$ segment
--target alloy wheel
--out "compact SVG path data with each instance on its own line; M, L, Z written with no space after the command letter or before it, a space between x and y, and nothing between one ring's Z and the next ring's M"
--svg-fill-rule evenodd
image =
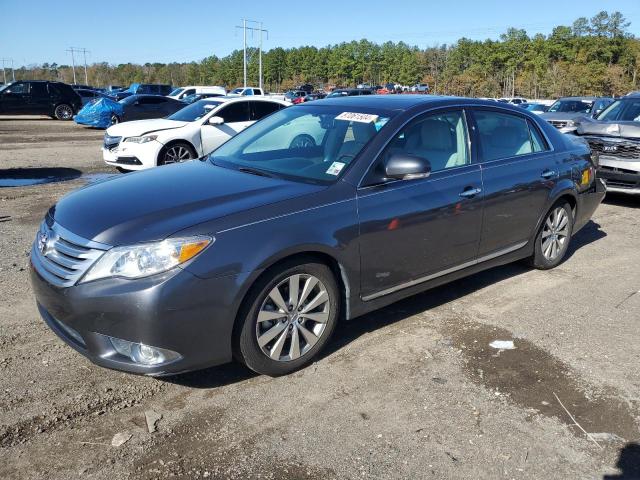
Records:
M545 222L542 233L541 240L541 249L544 257L549 261L553 261L559 257L563 252L567 243L569 234L569 216L565 208L561 207L557 207L550 213Z
M65 120L69 120L73 115L73 110L67 105L59 105L56 109L55 114L58 119Z
M179 145L171 147L166 151L165 156L164 163L166 164L183 162L192 159L191 152L186 147Z
M331 303L327 289L321 281L314 276L306 274L296 274L288 277L272 288L262 304L258 313L256 327L256 336L257 342L263 353L274 361L290 361L298 359L308 353L321 337L325 331L329 319Z

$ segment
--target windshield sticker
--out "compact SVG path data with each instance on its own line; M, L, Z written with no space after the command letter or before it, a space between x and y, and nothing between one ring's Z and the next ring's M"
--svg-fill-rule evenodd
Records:
M340 120L357 122L364 123L370 123L374 122L378 119L378 115L361 113L351 112L344 112L335 117L336 120Z
M326 174L337 176L345 166L345 163L339 162L333 162L329 168L327 169Z

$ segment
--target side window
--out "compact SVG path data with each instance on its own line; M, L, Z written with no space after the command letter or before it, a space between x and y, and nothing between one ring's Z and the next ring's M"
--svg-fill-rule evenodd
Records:
M29 87L28 83L24 82L20 82L13 85L5 90L6 93L20 94L24 94L28 93L29 89L28 87Z
M46 97L48 96L47 87L45 83L39 82L32 82L31 85L30 94L31 92L32 97L36 97L41 98Z
M413 121L396 135L389 144L382 156L382 161L386 162L391 155L402 153L419 156L430 161L432 173L438 171L465 165L470 163L470 157L468 149L468 137L465 119L462 110L451 111L423 116Z
M187 89L182 93L181 97L183 97L194 94L195 93L195 89Z
M254 92L253 94L253 89L249 88L247 88L244 93L245 96L253 96Z
M532 148L533 152L540 152L550 150L549 146L537 126L533 124L530 120L527 120L531 136Z
M532 153L532 143L527 122L524 118L515 115L485 110L476 110L474 114L478 128L481 146L482 161L489 161Z
M260 101L253 101L249 103L251 103L252 111L251 120L259 120L268 115L278 110L279 110L280 105L276 103L272 102Z
M223 108L218 114L218 116L222 117L226 123L242 122L249 121L249 103L245 101L240 102L235 102Z

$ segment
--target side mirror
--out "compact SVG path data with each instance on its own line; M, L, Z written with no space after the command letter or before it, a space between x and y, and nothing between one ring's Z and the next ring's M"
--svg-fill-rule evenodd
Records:
M405 180L427 178L431 172L431 167L430 162L426 159L418 156L406 154L393 154L388 160L385 166L385 177L390 179Z
M220 125L224 124L224 120L222 117L218 116L213 116L209 118L208 123L208 124L216 126L216 125Z

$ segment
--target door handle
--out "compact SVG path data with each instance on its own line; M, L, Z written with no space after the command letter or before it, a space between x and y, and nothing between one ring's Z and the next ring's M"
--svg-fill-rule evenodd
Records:
M471 198L479 194L482 190L479 188L469 188L462 191L459 195L460 197L467 198Z
M545 179L549 179L555 176L556 174L556 172L552 170L546 170L542 172L541 177Z

